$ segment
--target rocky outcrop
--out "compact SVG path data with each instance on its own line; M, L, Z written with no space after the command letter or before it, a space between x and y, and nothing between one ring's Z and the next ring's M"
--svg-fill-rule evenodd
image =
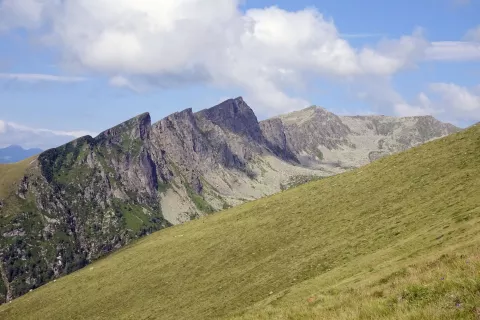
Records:
M313 106L306 109L294 112L261 122L261 128L266 138L271 144L293 152L303 165L317 168L332 165L340 166L346 169L360 166L376 160L384 156L410 148L417 145L458 131L459 129L450 124L443 123L430 116L400 118L380 116L364 116L340 117L320 107Z
M196 116L201 119L204 118L220 128L238 135L247 139L258 143L262 143L264 139L256 116L251 108L244 102L243 98L240 97L235 99L231 99L209 109L204 110L197 113Z
M228 100L212 108L195 113L190 109L175 113L153 124L147 112L104 132L94 138L87 135L60 147L43 152L31 165L8 196L0 202L0 302L19 296L53 279L83 267L92 261L151 232L253 199L259 198L312 179L342 172L349 168L360 166L381 157L456 131L455 127L440 122L431 117L398 118L384 117L339 117L322 108L314 107L260 122L242 98Z
M353 152L347 149L337 153L337 158L340 159L350 152L350 159L344 159L354 166L362 165L393 153L402 151L437 138L445 136L453 133L459 131L459 128L447 123L443 123L430 116L405 117L401 118L382 116L358 116L346 117L341 117L342 122L350 128L351 133L348 138L357 148L359 152ZM369 157L364 156L368 153Z
M317 146L322 146L332 149L340 146L349 144L347 138L350 133L350 129L343 123L339 117L322 108L314 106L303 110L295 112L262 122L262 128L266 137L273 144L278 145L279 140L283 145L282 136L285 136L285 148L293 153L302 164L308 166L314 166L316 162L322 158Z

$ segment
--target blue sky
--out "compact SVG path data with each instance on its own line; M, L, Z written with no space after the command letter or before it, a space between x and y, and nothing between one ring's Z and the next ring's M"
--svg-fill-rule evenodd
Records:
M243 96L261 119L315 104L341 114L381 114L399 116L431 114L442 120L465 126L480 121L480 0L366 1L294 1L254 1L178 0L155 1L71 0L0 0L0 146L16 143L29 147L50 147L86 133L94 134L142 112L149 111L154 121L176 111L191 107L196 110L208 107L230 97Z

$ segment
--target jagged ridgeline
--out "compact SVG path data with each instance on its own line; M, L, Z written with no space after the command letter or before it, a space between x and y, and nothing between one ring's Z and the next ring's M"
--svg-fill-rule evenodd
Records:
M0 287L0 301L7 301L41 285L54 278L74 271L109 252L123 246L132 240L163 228L192 219L241 202L235 199L228 199L228 195L234 193L234 181L238 177L255 178L256 174L247 165L254 155L268 152L257 120L252 110L239 98L196 114L189 109L172 115L151 126L150 114L145 113L102 133L95 138L85 136L60 147L45 151L32 161L21 177L21 182L4 201L0 223L1 233L2 279ZM217 175L224 176L218 182L208 183ZM213 184L221 189L227 187L231 192L220 192Z
M182 223L210 213L269 195L306 181L332 175L367 163L377 158L459 130L429 117L400 118L382 117L339 117L321 108L313 107L287 115L259 122L253 111L241 98L228 100L214 107L195 113L190 109L175 113L153 124L147 112L94 137L86 136L19 163L0 166L0 302L9 301L53 279L76 270L137 238L172 225Z
M164 187L166 179L162 174L161 161L154 162L147 140L150 134L150 115L144 114L104 132L94 139L88 136L76 140L61 147L46 151L39 156L37 166L31 167L23 178L17 193L18 198L9 209L18 211L15 215L2 216L1 227L4 236L1 241L4 274L8 284L8 293L4 284L4 299L18 296L60 275L69 273L84 266L89 262L116 248L123 246L133 239L170 225L162 215L159 200L159 190Z

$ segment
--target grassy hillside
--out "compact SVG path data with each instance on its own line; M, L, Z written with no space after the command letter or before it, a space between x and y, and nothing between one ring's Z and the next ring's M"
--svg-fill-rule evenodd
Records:
M222 318L245 319L380 319L477 319L480 315L480 255L477 249L480 243L480 125L466 131L384 159L349 173L317 181L189 223L155 233L75 273L40 288L0 308L0 319L201 319Z
M0 199L4 199L9 196L14 189L25 173L27 169L32 163L32 161L36 160L36 156L35 156L17 163L11 164L0 164Z

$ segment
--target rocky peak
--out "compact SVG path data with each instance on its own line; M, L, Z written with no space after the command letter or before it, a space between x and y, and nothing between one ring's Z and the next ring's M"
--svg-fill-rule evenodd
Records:
M137 116L103 132L98 135L95 140L98 142L108 142L117 144L126 139L138 139L143 141L148 139L150 134L151 124L151 118L148 112Z
M345 125L339 117L333 113L321 107L316 106L312 106L301 110L279 116L285 127L291 131L297 131L297 134L313 134L318 138L323 136L336 139L344 139L350 132L349 127Z
M45 151L39 155L39 160L43 174L50 183L54 171L64 167L70 168L75 165L78 156L83 149L93 150L94 147L100 145L108 148L113 145L119 146L121 150L125 152L125 155L131 151L134 151L138 154L143 146L143 141L149 139L151 128L151 119L149 113L144 113L120 124L101 133L95 139L90 136L86 136L79 138L59 147ZM66 157L70 154L75 156Z
M320 144L330 149L346 143L346 138L350 133L350 129L343 123L339 117L323 108L315 106L312 106L307 108L277 117L282 121L287 140L287 144L291 150L297 153L304 151L308 153L312 150L316 150ZM316 153L316 151L311 152Z
M153 126L153 130L157 132L164 132L168 129L179 129L178 126L184 125L188 123L190 125L195 122L194 116L191 107L182 111L174 113L168 116L157 122Z
M237 97L239 98L227 100L209 109L203 110L197 113L198 117L207 119L216 125L224 129L248 138L257 142L263 141L262 133L256 116L253 111L244 101L242 97Z
M167 117L167 118L180 119L185 119L192 120L193 122L193 117L194 119L192 108L187 108L187 109L177 112L174 113Z

